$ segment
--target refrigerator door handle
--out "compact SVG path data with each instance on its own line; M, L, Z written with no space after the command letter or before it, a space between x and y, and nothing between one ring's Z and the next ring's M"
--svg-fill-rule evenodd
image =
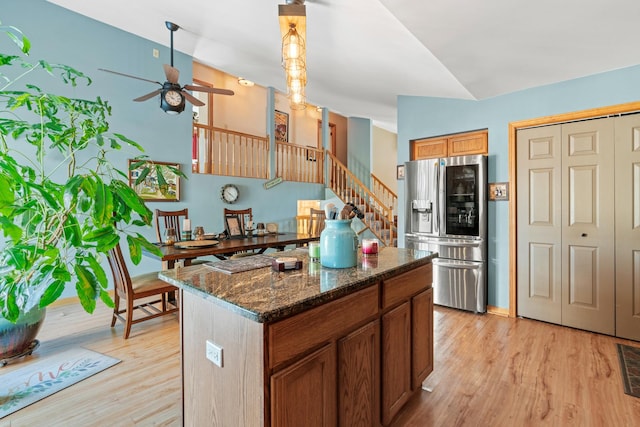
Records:
M435 208L436 216L435 214L436 220L435 234L440 235L440 220L441 214L440 209L440 196L439 191L440 187L439 176L439 171L440 167L439 164L439 160L438 160L434 169L434 177L433 182L435 182L435 190L436 210Z
M457 242L438 241L436 242L430 241L427 243L437 243L437 245L446 246L467 247L479 247L482 243L482 241L465 242L455 241Z
M482 263L471 263L473 262L457 263L447 262L446 260L439 258L433 258L433 264L439 267L455 269L476 270L482 268Z

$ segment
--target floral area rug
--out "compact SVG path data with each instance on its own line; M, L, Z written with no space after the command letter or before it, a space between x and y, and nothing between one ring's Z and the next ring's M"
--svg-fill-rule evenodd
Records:
M624 388L626 394L640 398L640 348L628 346L621 344L617 344L618 352Z
M9 372L5 374L0 367L0 419L27 406L91 376L120 362L120 360L82 348L76 348L27 364L23 367Z

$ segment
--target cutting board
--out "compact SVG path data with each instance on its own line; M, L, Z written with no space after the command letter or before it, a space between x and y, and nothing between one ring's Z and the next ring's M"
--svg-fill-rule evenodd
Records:
M174 246L181 249L194 249L213 246L220 242L216 240L193 240L191 241L185 241L175 242Z

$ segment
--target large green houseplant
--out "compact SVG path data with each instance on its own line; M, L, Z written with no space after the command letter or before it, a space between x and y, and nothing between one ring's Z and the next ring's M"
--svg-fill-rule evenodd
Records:
M111 113L110 106L99 97L94 100L75 99L47 92L27 81L32 72L45 72L73 86L92 83L89 77L69 66L40 61L28 62L30 43L20 30L0 23L0 35L6 44L5 35L17 48L15 54L0 53L0 317L13 322L35 307L46 307L60 297L67 285L73 285L84 309L91 314L95 310L97 298L112 308L113 302L108 292L107 275L101 264L107 254L125 235L132 261L136 264L140 261L143 248L159 254L159 250L136 231L137 227L150 226L153 214L128 184L128 174L116 168L107 157L124 146L134 148L139 155L143 147L119 133L110 133L107 118Z

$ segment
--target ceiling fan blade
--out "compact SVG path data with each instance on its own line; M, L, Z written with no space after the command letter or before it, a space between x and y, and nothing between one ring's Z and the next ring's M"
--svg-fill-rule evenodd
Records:
M136 79L149 82L158 84L158 85L162 86L162 83L155 81L135 76L119 72L100 68L98 70L118 75L122 76Z
M175 83L176 84L178 83L179 75L179 70L167 64L163 64L164 69L167 80L171 83Z
M230 95L234 95L233 91L228 89L214 88L204 86L194 85L185 85L184 88L188 90L195 91L211 93L215 94Z
M157 95L161 93L163 89L159 89L147 94L134 99L134 101L139 102L145 101L152 98Z
M203 106L206 104L187 92L183 90L182 91L183 96L184 94L185 99L191 103L196 106Z

